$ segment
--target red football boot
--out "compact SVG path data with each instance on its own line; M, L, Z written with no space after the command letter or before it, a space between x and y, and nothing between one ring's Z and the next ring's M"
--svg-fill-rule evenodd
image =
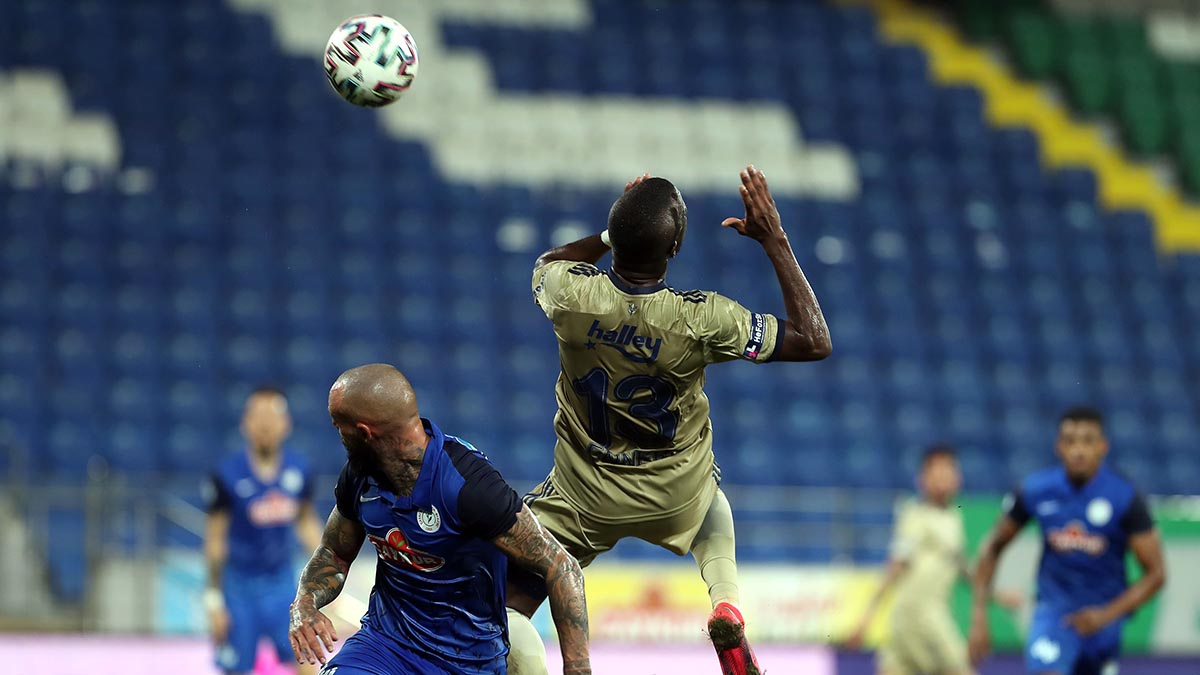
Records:
M716 650L723 675L761 675L761 670L744 634L744 620L737 608L730 604L722 602L713 611L708 620L708 635Z

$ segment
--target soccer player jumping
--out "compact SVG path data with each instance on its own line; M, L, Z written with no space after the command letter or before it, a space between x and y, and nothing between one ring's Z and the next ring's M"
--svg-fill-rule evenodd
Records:
M745 218L728 218L721 224L759 242L776 272L788 319L752 312L732 300L712 292L675 290L664 283L669 260L680 250L687 224L687 208L678 190L666 179L643 176L630 183L611 208L606 231L543 253L536 262L532 282L535 300L552 323L558 340L561 371L557 385L556 443L553 467L548 477L524 499L538 519L584 566L625 537L637 537L681 555L691 551L707 584L713 609L707 627L725 675L756 675L760 669L744 636L736 573L733 517L727 499L719 489L719 470L714 461L708 399L702 389L707 364L738 359L755 362L820 360L832 352L828 329L816 298L796 260L762 172L750 166L740 174ZM514 569L509 579L510 670L525 675L546 673L544 648L529 619L546 596L544 581ZM612 245L612 270L594 267Z
M325 664L336 635L332 623L319 610L340 593L351 565L365 539L370 541L378 554L376 579L362 627L325 666L325 675L503 675L506 671L505 577L509 559L544 581L560 641L565 675L591 675L583 575L577 562L547 533L482 453L419 416L415 394L406 378L392 366L371 363L342 373L329 392L329 413L346 449L348 459L335 488L336 505L330 514L321 543L303 571L291 610L291 641L297 660Z
M1003 514L983 544L973 581L974 604L969 642L972 661L979 662L991 647L986 605L999 556L1027 522L1036 518L1043 535L1043 550L1037 578L1037 603L1027 641L1026 666L1030 675L1099 675L1115 672L1123 623L1134 610L1148 602L1165 583L1162 544L1145 503L1130 481L1104 465L1108 448L1100 413L1086 407L1068 410L1060 420L1056 450L1062 465L1032 474L1005 501ZM1131 549L1144 573L1132 586L1127 583L1125 557Z

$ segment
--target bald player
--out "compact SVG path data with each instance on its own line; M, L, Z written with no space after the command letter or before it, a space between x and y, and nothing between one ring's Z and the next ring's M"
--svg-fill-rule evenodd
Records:
M643 176L630 183L611 208L606 231L546 252L536 262L532 280L534 298L551 322L558 341L561 370L556 389L558 406L554 465L548 477L524 499L543 524L585 566L624 537L637 537L681 555L692 552L708 587L713 610L707 627L726 675L758 674L760 669L745 638L738 594L732 512L719 486L719 470L714 460L708 401L702 389L705 367L712 363L740 359L753 362L821 360L831 353L831 341L820 307L793 254L763 173L751 166L740 173L745 218L727 218L722 224L759 243L775 270L787 312L786 320L754 312L712 291L679 291L666 285L667 262L680 251L687 225L687 208L678 190L666 179ZM538 578L515 571L509 578L509 621L514 640L509 665L522 674L546 672L541 644L528 619L545 598L545 586ZM612 269L602 270L594 265L612 245Z
M291 642L298 661L327 664L322 673L342 675L490 675L507 673L508 633L505 618L505 578L509 558L545 583L559 636L566 675L590 675L587 614L582 573L577 563L542 527L483 454L463 440L444 434L434 423L419 416L416 396L404 376L391 365L373 364L352 369L339 376L329 393L329 412L348 454L335 490L336 504L328 519L322 540L303 572L291 611ZM361 628L328 663L326 653L337 638L333 625L319 610L339 595L350 567L365 539L369 539L378 554L376 581Z

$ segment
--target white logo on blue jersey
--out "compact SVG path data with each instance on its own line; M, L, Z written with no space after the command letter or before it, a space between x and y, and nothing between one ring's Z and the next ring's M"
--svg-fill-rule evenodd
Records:
M303 487L303 476L299 470L293 467L285 470L280 479L280 486L286 492L294 495L299 493Z
M1052 515L1058 511L1058 501L1046 501L1048 502L1043 502L1037 505L1036 509L1038 514L1044 516Z
M1113 514L1113 508L1111 502L1104 498L1098 497L1089 502L1086 511L1086 515L1088 522L1097 527L1102 527L1108 523L1111 519Z
M1046 637L1039 637L1030 647L1030 656L1040 662L1048 664L1056 662L1059 658L1061 653L1061 649L1058 643Z
M417 520L418 524L422 530L428 533L435 533L440 527L441 523L441 519L440 515L435 507L431 505L429 514L423 511L417 511Z

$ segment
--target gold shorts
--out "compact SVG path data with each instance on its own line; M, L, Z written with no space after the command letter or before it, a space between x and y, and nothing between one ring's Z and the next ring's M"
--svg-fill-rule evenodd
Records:
M660 546L680 556L688 553L719 487L715 479L708 483L707 493L694 501L686 508L665 516L646 514L645 518L626 518L644 508L631 499L615 499L605 514L590 514L581 511L554 485L554 471L524 497L524 501L542 524L582 566L587 566L600 554L613 548L619 540L632 537ZM609 522L620 517L621 522Z

